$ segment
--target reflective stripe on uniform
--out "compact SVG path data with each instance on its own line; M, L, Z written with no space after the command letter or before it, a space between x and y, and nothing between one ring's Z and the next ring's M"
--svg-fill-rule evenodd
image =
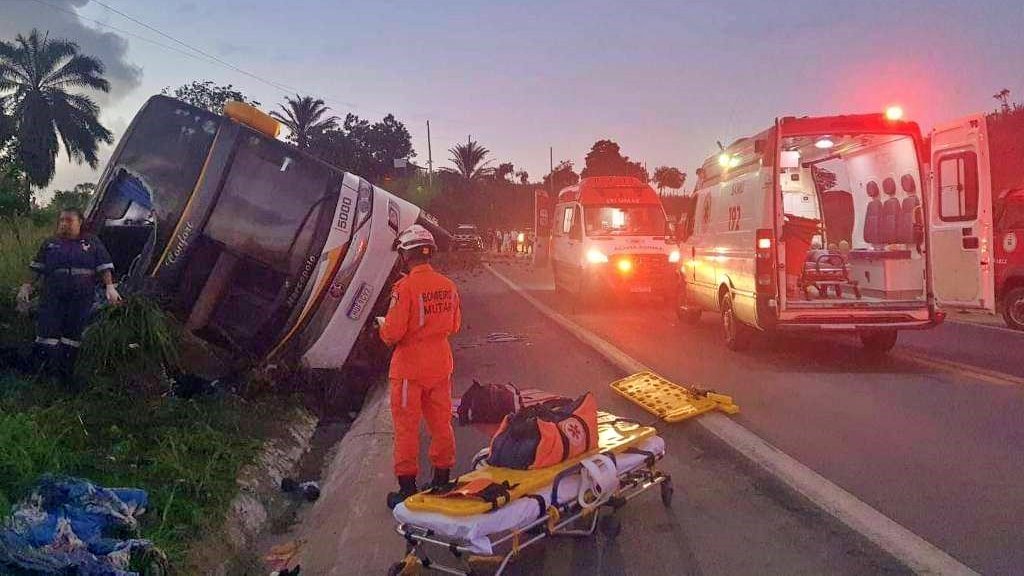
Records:
M75 276L83 276L92 275L96 273L96 271L90 268L58 268L52 272L57 273L69 274Z
M60 342L60 340L55 338L44 338L38 337L35 339L35 343L47 346L57 346Z
M419 299L419 326L422 327L425 325L426 316L425 313L425 305L424 298L422 294L420 294Z
M61 337L59 341L61 345L77 348L81 346L81 341L75 340Z
M96 271L101 272L105 270L112 270L115 266L111 263L107 263L103 264L100 264L102 265L96 267Z
M29 267L34 270L42 270L46 269L44 264L37 261L34 261L30 262Z
M403 379L401 401L401 405L403 409L407 407L408 387L408 379Z

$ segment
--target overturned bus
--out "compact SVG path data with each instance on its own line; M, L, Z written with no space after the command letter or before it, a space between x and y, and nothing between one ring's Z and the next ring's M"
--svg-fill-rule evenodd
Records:
M110 250L123 289L156 294L191 333L249 360L293 361L309 368L339 368L370 347L373 315L386 306L390 283L396 278L398 260L394 245L398 232L415 222L443 234L433 218L410 203L276 139L279 126L272 118L243 103L228 103L223 117L164 96L154 96L143 106L120 141L99 182L95 199L87 212L87 223Z

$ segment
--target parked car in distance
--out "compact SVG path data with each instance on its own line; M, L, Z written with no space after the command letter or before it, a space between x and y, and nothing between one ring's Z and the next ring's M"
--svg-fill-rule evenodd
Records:
M453 251L467 250L478 251L482 251L483 247L483 242L475 226L468 224L461 224L454 230L452 247Z

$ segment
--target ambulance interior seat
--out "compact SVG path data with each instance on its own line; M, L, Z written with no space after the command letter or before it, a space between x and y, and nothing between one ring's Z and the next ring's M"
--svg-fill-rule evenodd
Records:
M822 208L821 210L824 220L827 241L829 246L840 246L844 241L848 247L852 244L855 214L853 196L850 192L843 190L827 190L820 194Z
M916 242L914 230L915 214L920 208L921 204L920 200L916 193L916 182L911 174L904 174L901 178L901 187L906 195L901 204L901 209L897 226L897 242L905 244L913 244Z
M897 189L895 181L892 177L888 177L883 180L882 188L886 198L882 204L881 215L878 234L879 243L887 245L899 242L897 222L901 219L901 203L896 197Z
M882 244L880 233L882 203L879 198L880 192L878 184L874 181L869 181L866 186L866 193L870 199L866 208L863 232L863 240L868 244L873 245Z

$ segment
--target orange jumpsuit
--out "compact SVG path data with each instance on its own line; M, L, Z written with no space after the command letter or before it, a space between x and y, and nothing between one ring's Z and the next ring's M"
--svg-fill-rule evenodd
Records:
M455 463L455 441L452 427L451 380L454 364L448 337L460 329L461 315L459 296L455 284L428 264L420 264L411 269L408 275L394 284L390 307L379 333L383 341L394 348L389 374L390 386L390 402L394 424L394 469L396 476L414 476L418 474L419 430L421 415L426 421L431 438L429 457L434 469L451 469Z

